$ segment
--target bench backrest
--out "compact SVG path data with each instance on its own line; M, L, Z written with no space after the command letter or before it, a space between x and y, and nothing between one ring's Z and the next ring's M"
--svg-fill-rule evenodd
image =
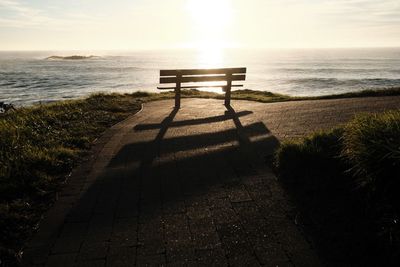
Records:
M175 107L178 108L180 107L180 96L181 88L190 88L213 87L222 87L225 92L225 105L230 105L231 91L231 87L238 87L243 85L233 85L232 82L235 81L244 81L246 77L246 68L220 68L216 69L186 69L164 70L160 70L160 84L175 84L171 87L158 87L158 89L175 89ZM189 83L193 84L199 82L203 83L212 82L226 82L226 84L220 85L196 85L182 86L182 84Z
M165 70L160 70L160 84L177 83L183 83L206 82L231 81L241 81L245 80L246 75L246 68L220 68L218 69L187 69Z

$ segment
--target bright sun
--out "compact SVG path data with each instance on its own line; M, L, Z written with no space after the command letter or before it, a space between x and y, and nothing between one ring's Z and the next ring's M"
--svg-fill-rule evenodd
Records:
M230 23L232 13L232 9L230 0L188 0L187 5L189 11L195 23L202 25L207 28L211 27L215 27L219 28L224 27Z
M187 8L191 17L193 25L193 36L194 46L202 49L214 47L218 47L220 48L227 45L227 40L226 38L228 29L232 19L232 11L231 0L187 0Z

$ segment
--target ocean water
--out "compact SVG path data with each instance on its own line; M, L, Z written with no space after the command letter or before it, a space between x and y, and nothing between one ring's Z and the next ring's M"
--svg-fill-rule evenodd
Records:
M17 105L25 105L81 97L94 92L127 92L142 91L157 92L159 69L215 67L247 67L247 78L243 85L245 89L269 91L296 96L314 96L372 89L400 87L400 48L377 48L375 49L308 49L286 50L241 50L237 49L221 50L181 50L145 51L59 51L24 52L0 52L0 100ZM61 56L80 55L95 55L100 57L84 60L49 60L45 58L53 55Z

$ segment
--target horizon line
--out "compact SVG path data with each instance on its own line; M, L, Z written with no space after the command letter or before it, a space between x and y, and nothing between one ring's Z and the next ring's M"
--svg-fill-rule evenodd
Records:
M400 48L400 44L396 46L343 46L321 47L227 47L205 48L207 49L196 47L184 47L152 48L128 48L120 49L116 48L108 49L55 49L0 49L0 52L41 52L64 51L82 51L80 52L87 51L147 51L178 50L211 50L215 49L222 50L249 50L253 49L260 50L299 50L318 49L322 50L327 49L367 49Z

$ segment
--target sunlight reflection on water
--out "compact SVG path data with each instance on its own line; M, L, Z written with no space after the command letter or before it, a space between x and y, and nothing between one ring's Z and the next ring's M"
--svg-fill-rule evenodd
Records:
M223 62L225 62L224 57L225 56L224 51L222 48L218 48L206 47L205 48L199 49L197 59L199 65L203 68L216 68L221 67L223 66Z
M198 49L197 56L197 65L199 65L199 68L219 68L224 67L223 63L226 62L225 57L224 48L216 47L212 45L204 45L203 47ZM203 87L198 90L213 92L221 94L223 93L222 88L210 87ZM227 83L215 82L209 82L207 83L198 83L199 85L203 85L215 86L219 85L223 86Z

